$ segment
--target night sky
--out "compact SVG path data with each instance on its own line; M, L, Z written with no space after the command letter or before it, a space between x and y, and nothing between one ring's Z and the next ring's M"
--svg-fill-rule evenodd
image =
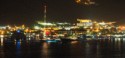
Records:
M77 20L77 18L81 18L85 19L88 18L93 20L104 21L116 21L120 24L125 24L124 21L125 23L125 1L123 0L91 0L96 2L96 4L94 5L88 5L90 6L78 4L74 1L76 0L0 0L0 25L9 25L7 24L15 25L19 25L24 24L28 25L28 26L33 24L37 21L41 20L41 21L43 20L44 8L44 4L46 1L47 9L47 21L50 22L76 22Z

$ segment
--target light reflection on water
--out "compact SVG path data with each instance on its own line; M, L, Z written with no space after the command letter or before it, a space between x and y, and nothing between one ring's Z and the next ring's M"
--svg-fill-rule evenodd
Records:
M14 42L16 43L16 49L19 50L20 50L21 46L21 41L17 40L19 41Z
M22 41L18 40L14 43L16 43L16 56L17 58L21 56L21 42Z
M2 48L3 44L4 38L0 38L0 43Z
M48 47L49 47L47 43L42 43L41 50L42 48L41 53L42 56L40 57L47 57L49 53Z
M40 41L36 42L34 41L30 41L30 40L25 42L21 41L10 42L8 43L1 38L0 53L0 58L4 58L3 57L7 58L13 56L17 56L13 58L22 58L20 57L32 58L36 57L43 58L51 58L49 57L58 58L62 58L60 57L67 58L94 58L92 57L96 58L100 58L104 57L109 58L117 58L121 57L123 58L125 57L124 53L125 55L125 39L118 38L107 40L109 39L96 40L80 41L73 41L69 43L49 43ZM15 52L12 54L10 53ZM7 43L4 43L5 42Z
M3 40L5 39L1 38L0 39L0 55L1 53L0 58L4 58L4 53L3 44Z

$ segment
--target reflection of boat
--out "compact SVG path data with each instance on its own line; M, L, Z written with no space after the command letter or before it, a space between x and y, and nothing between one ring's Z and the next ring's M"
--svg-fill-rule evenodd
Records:
M73 41L72 39L68 38L60 38L61 42L65 43Z

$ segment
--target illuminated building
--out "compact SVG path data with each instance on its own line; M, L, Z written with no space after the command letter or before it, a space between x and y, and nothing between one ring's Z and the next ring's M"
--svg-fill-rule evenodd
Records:
M91 26L92 26L92 21L89 19L77 19L77 21L81 22L76 24L78 25L76 26L84 26L82 27L87 28Z

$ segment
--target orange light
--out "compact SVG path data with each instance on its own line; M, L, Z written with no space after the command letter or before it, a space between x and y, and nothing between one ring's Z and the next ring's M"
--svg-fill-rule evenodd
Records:
M76 0L76 3L80 3L82 1L80 0Z

